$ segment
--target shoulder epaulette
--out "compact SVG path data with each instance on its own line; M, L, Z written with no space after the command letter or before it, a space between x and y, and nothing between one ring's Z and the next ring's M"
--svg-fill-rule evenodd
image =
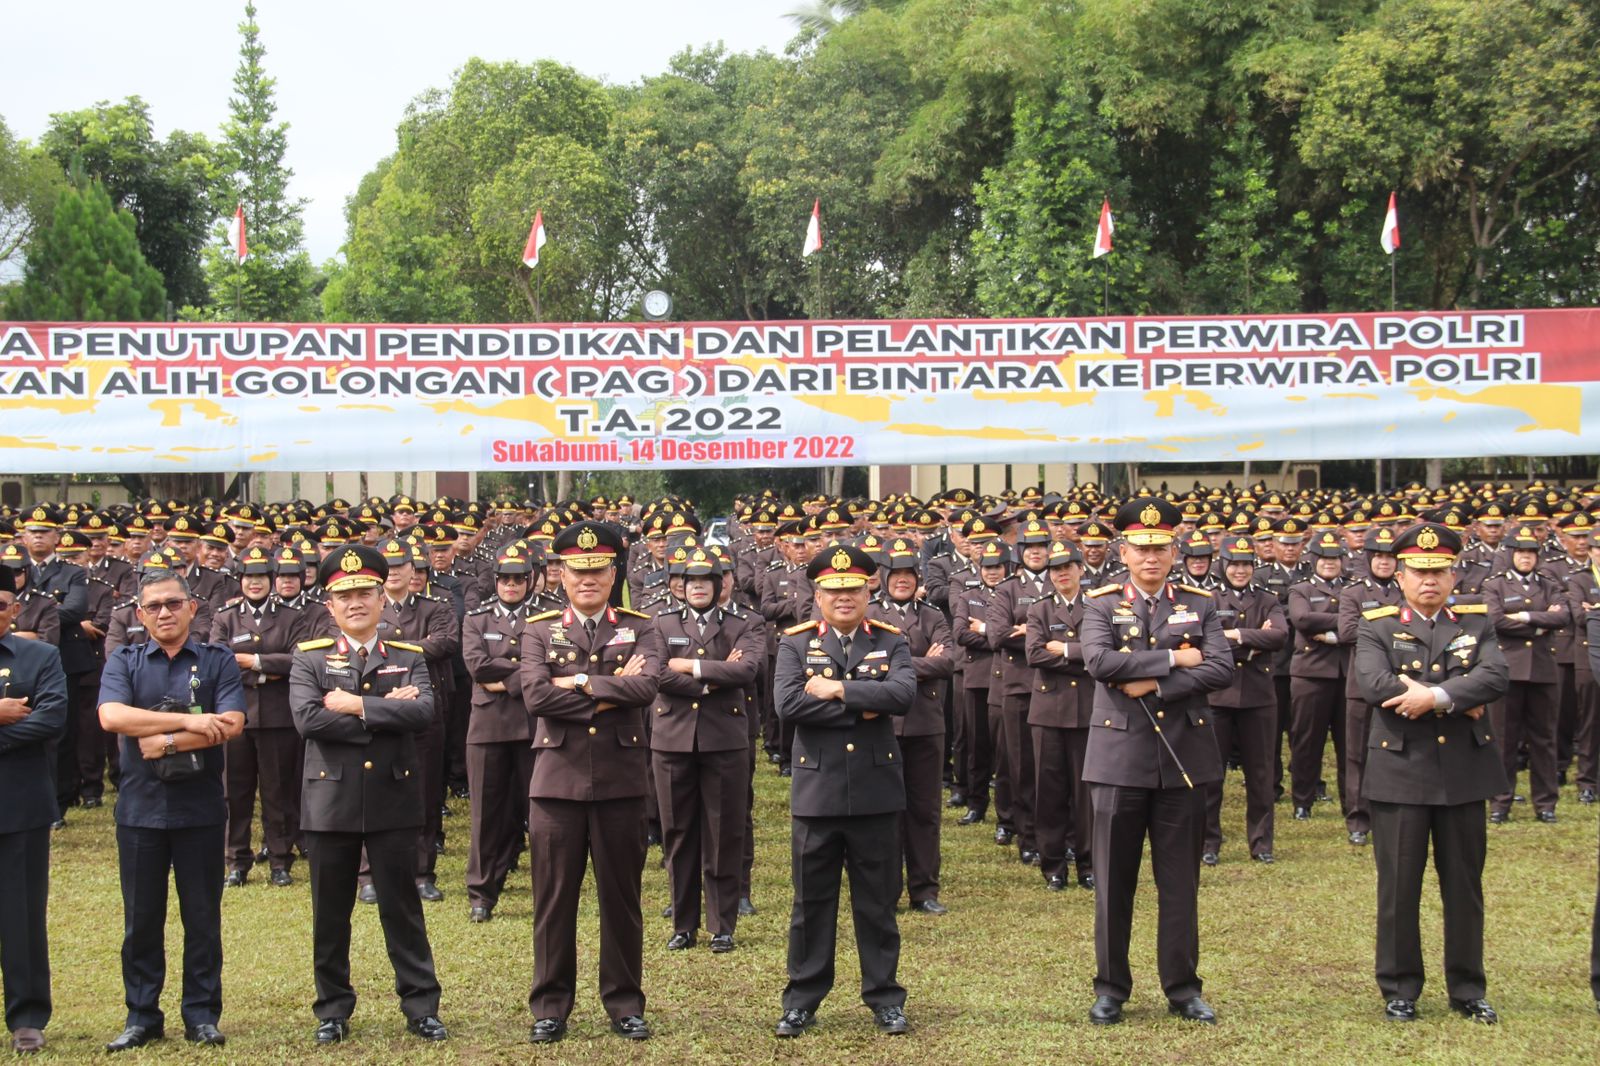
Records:
M467 611L466 613L470 616L480 615L491 611L495 605L492 602Z
M325 638L317 638L297 643L297 649L303 651L311 651L332 646L337 642L332 638L323 637Z
M783 631L785 636L795 635L809 630L815 628L818 624L816 620L810 620L787 628Z
M119 610L128 607L132 607L137 605L138 601L137 597L133 597L117 603L113 604L113 610Z
M1451 607L1450 610L1457 614L1472 614L1474 615L1487 614L1487 604L1458 604Z
M1384 617L1399 615L1399 607L1394 605L1385 606L1368 610L1362 612L1363 617L1368 620L1375 620Z
M557 609L544 612L528 618L527 622L537 622L560 616L564 611Z
M769 571L777 569L785 565L785 561L781 558L771 560L766 568Z
M1116 592L1120 591L1123 586L1119 583L1113 583L1093 590L1088 593L1089 598L1096 598Z
M1192 585L1180 583L1178 587L1183 590L1210 598L1214 595L1212 592L1206 589Z
M618 607L614 609L618 612L616 613L629 615L640 618L649 619L650 615L624 607Z
M389 640L384 642L387 647L392 647L421 654L425 654L425 650L422 646L413 643L394 640Z
M453 599L448 596L438 596L426 592L417 594L418 598L432 602L444 604L453 604Z
M115 589L116 585L97 576L90 575L88 579L91 583L98 583Z
M897 635L901 635L902 631L892 624L874 619L868 619L867 624L873 628L878 628Z

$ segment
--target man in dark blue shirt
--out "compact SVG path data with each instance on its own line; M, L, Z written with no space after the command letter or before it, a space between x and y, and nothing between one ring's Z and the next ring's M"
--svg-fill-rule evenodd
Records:
M0 971L3 975L5 1021L12 1034L13 1051L33 1054L44 1047L43 1031L51 1015L50 977L46 918L50 832L57 810L49 746L66 728L67 685L58 650L51 644L10 635L10 628L20 611L18 571L0 566L0 901Z
M122 646L108 659L102 679L99 714L104 728L119 735L121 778L115 813L125 920L122 966L128 1012L125 1031L106 1046L113 1052L141 1046L164 1035L164 1016L158 1004L165 976L164 930L166 921L168 870L176 883L185 935L182 1010L186 1038L193 1043L220 1045L222 943L220 923L226 814L222 745L243 730L245 702L239 670L230 650L201 642L190 630L198 604L182 577L170 571L146 571L138 591L138 614L150 637L145 643ZM199 771L180 780L164 779L156 770L157 759L186 759L198 752ZM187 711L167 712L150 710L164 700L174 700Z

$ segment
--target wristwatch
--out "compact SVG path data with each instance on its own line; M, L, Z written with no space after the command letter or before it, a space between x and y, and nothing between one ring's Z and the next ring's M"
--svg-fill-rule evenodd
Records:
M589 695L588 689L590 677L587 673L580 672L574 676L574 688L583 692Z

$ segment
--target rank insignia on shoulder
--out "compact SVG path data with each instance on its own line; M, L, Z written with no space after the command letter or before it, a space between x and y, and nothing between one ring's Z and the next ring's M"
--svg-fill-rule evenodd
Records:
M867 619L863 622L871 628L881 629L890 633L899 635L903 632L900 629L889 623L873 619Z
M425 653L423 647L413 643L394 640L385 641L386 646L409 651L421 654Z
M527 619L528 623L546 620L560 616L564 611L557 609L544 612L533 616Z
M297 645L298 650L305 651L311 651L332 646L336 641L332 638L316 638L310 640L299 642Z
M1399 615L1399 607L1394 605L1389 605L1361 612L1366 620L1374 620L1385 617L1394 616Z
M1119 583L1113 583L1093 590L1088 593L1089 598L1096 598L1122 590L1122 585Z
M648 619L652 617L651 615L624 607L618 607L614 609L620 614L624 614L639 618Z
M795 635L815 628L818 624L816 620L811 620L784 629L784 636Z
M1487 604L1456 604L1449 609L1454 613L1459 614L1486 615L1487 611Z
M1213 593L1206 589L1192 585L1180 583L1178 587L1182 590L1209 598L1213 598Z

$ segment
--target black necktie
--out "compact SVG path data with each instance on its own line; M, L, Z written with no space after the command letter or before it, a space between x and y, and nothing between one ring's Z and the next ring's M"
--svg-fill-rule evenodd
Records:
M854 636L842 636L840 639L841 648L847 661L849 657L851 643Z
M363 673L368 661L368 651L366 647L362 646L357 648L358 654L358 660Z
M595 619L591 618L586 618L583 623L585 631L588 637L593 639L595 635L597 627L597 623Z
M698 635L703 638L705 634L705 617L703 614L695 613Z

